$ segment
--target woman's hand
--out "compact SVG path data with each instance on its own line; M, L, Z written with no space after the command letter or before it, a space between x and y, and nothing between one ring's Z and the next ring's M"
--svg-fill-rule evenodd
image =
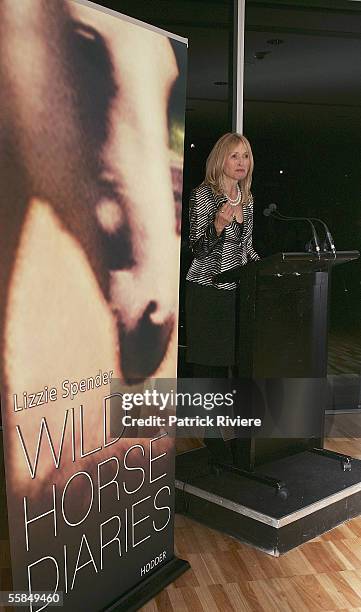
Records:
M233 219L234 215L234 208L228 203L224 203L217 212L215 217L214 224L218 237L225 227L231 223Z

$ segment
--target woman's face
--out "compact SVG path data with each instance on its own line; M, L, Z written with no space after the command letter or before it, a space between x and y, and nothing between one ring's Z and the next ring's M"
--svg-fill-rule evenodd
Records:
M224 177L233 181L239 181L244 180L247 176L249 172L250 166L250 160L248 150L245 144L241 142L237 143L239 144L233 146L230 150L226 157L224 165L223 170Z

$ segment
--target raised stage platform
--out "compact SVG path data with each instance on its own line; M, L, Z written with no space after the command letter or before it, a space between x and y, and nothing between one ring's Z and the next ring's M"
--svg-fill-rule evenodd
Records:
M274 488L231 472L215 470L211 463L209 451L205 448L198 448L176 456L176 511L185 514L198 521L256 547L271 555L278 556L354 517L361 513L361 460L351 459L351 470L344 471L341 461L307 451L262 465L255 471L284 481L287 487L288 495L286 499L279 496Z

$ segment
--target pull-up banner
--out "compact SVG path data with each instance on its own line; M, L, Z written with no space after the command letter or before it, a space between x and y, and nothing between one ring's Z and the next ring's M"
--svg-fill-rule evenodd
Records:
M113 404L123 393L146 385L149 380L176 377L179 259L185 98L186 41L88 2L67 0L2 0L0 7L0 140L1 256L0 271L1 401L9 536L11 548L12 598L34 612L62 602L62 610L103 610L174 559L173 546L174 483L174 438L168 428L156 428L146 438L119 426Z

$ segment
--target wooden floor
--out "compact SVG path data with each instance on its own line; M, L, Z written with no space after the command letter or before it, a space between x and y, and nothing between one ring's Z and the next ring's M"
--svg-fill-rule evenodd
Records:
M255 611L276 612L361 611L361 516L277 558L271 557L236 540L199 524L188 518L177 515L175 535L176 552L178 556L189 561L192 568L164 590L154 599L142 608L142 612L170 612L174 611L207 612ZM361 459L361 440L349 437L354 425L345 415L329 422L329 432L337 437L328 440L326 447ZM197 442L193 441L189 447L196 446ZM187 445L183 441L182 450Z

